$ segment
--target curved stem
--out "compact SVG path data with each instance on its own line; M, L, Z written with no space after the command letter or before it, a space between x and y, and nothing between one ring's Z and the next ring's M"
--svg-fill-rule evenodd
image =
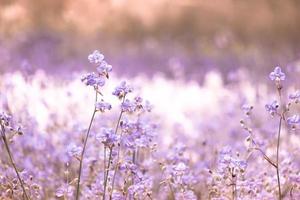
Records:
M96 107L95 105L94 110L89 124L89 125L84 141L83 149L81 153L79 169L78 176L78 178L76 190L76 200L79 200L80 192L80 183L82 170L83 162L84 155L87 143L88 138L90 133L91 127L95 117L96 111L97 113ZM97 100L97 96L98 94L96 90L96 96L95 103L96 105Z
M27 200L29 200L30 199L27 194L25 189L24 184L18 171L15 163L13 159L12 154L9 147L5 133L5 129L3 125L1 125L1 133L2 139L3 141L7 152L11 163L15 171L22 188L23 192L23 194Z

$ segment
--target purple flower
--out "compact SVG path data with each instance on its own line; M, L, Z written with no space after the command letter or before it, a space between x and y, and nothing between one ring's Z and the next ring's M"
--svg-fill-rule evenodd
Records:
M133 113L136 109L136 104L127 99L123 102L122 101L121 108L123 112Z
M109 72L113 71L112 70L112 66L107 63L106 61L102 61L101 63L97 68L97 72L102 75L107 77L108 79L109 77Z
M4 113L0 113L0 117L1 123L2 124L6 126L10 126L9 125L11 121L11 116L3 112Z
M289 95L289 99L293 100L298 101L300 100L300 90L299 90L295 92L294 93Z
M81 81L85 83L88 86L92 86L97 88L99 87L103 87L105 84L105 78L102 76L94 73L90 73L82 77Z
M274 71L269 74L269 78L273 81L275 80L278 81L285 80L285 73L282 72L280 67L278 66L276 67L275 67Z
M115 88L115 90L112 94L116 96L120 99L121 99L127 95L128 93L132 92L132 88L129 85L128 86L124 80L119 86Z
M102 54L97 50L96 49L93 53L88 56L88 58L89 62L94 64L98 64L102 62L104 58L104 55Z
M267 112L268 112L272 115L274 115L276 113L279 106L279 105L275 99L272 103L268 104L265 105L265 108Z
M82 151L82 147L80 147L74 144L70 144L67 148L67 152L70 157L79 157Z
M71 186L67 184L63 184L63 185L59 187L56 191L55 196L59 198L62 197L66 196L68 197L72 197L74 190L75 189Z
M101 132L97 134L96 135L96 139L100 142L104 144L106 146L110 148L114 146L117 141L119 140L119 136L115 134L113 130L109 128L103 128Z
M294 115L288 118L287 119L287 123L290 125L295 125L300 123L300 116L298 115Z
M95 105L97 110L101 112L105 112L107 110L111 110L112 107L111 104L108 103L103 101L102 99L101 101L96 103L96 105Z

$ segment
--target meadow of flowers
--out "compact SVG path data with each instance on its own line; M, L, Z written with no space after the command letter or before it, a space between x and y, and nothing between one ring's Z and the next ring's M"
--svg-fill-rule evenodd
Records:
M201 87L196 82L180 79L170 80L160 75L150 78L140 76L129 78L117 76L109 62L99 51L95 50L88 57L88 61L95 69L91 72L74 73L67 79L59 78L38 70L32 74L15 71L2 74L0 81L0 105L1 109L0 120L1 131L0 162L0 200L13 199L108 199L124 200L129 199L152 199L189 200L200 199L223 200L247 200L300 199L300 106L300 88L288 81L290 74L285 71L285 67L275 67L269 74L265 74L265 79L255 87L246 79L241 79L233 84L224 84L220 75L212 72L206 75L204 83ZM271 89L266 84L272 84Z

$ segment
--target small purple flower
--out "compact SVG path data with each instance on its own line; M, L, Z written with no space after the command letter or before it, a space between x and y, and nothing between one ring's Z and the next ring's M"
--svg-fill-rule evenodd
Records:
M65 184L63 184L63 185L59 187L56 191L55 196L59 198L62 197L66 196L68 197L72 197L74 190L74 189L71 185Z
M289 125L294 126L298 124L300 124L300 116L298 115L294 115L292 116L288 118L287 117L287 122Z
M242 106L242 109L246 115L250 115L252 110L253 110L253 106L252 106L245 104Z
M3 112L3 113L0 114L0 119L2 124L6 126L10 126L9 125L11 121L12 116L11 118L11 116Z
M111 104L108 103L103 101L102 99L101 101L96 103L96 105L95 105L97 110L101 112L105 112L107 110L111 110L112 107Z
M124 97L129 93L133 91L133 90L129 85L128 86L124 80L119 86L115 88L115 90L112 94L116 96L120 99L122 99Z
M289 99L296 101L299 101L300 99L300 90L299 90L295 92L294 93L289 95Z
M96 139L100 142L104 144L106 146L110 148L114 146L117 141L119 140L119 136L115 134L113 130L109 128L103 128L101 132L97 134L96 135Z
M96 49L93 53L88 56L88 58L89 62L94 64L98 64L102 62L104 58L104 55L102 54L97 50Z
M70 157L79 157L82 151L82 147L80 147L74 144L70 144L67 148L67 152Z
M112 66L107 63L106 61L102 61L101 63L97 68L97 72L102 75L107 77L108 79L109 77L109 72L113 71L112 70Z
M274 115L277 111L277 110L279 107L279 105L275 99L271 104L266 104L265 107L266 111L270 113L272 115Z
M131 102L130 100L126 99L123 103L122 101L121 108L123 112L133 113L136 109L136 107L135 103Z
M280 67L278 66L276 67L275 67L274 71L269 74L269 78L273 81L275 80L278 81L285 80L285 73L282 72Z
M97 88L99 87L103 87L105 84L105 78L102 76L94 73L90 73L82 77L81 81L85 83L88 86L92 86Z

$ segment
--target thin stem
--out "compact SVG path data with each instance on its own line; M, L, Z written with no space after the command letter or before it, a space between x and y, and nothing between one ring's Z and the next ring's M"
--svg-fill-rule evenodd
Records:
M23 194L27 200L29 200L30 199L27 194L25 189L24 184L17 169L16 165L13 159L12 154L9 147L6 137L5 133L5 129L3 125L1 125L1 130L2 130L1 134L3 141L5 145L6 150L8 154L10 161L16 173L22 188L23 192Z
M109 148L110 150L110 152L108 161L108 165L106 169L105 170L106 175L104 177L104 187L103 200L105 200L106 196L106 190L108 178L109 171L110 165L112 161L111 162L112 156L112 154L113 148Z
M83 162L84 155L87 143L91 128L93 122L95 117L96 111L97 113L96 107L95 105L94 109L89 125L84 141L83 149L81 154L80 161L78 176L77 186L76 191L76 200L79 200L80 192L80 183L82 170ZM95 103L96 105L98 93L96 90L96 94Z
M264 159L270 163L270 164L276 168L277 168L277 166L264 152L259 148L251 148L258 151L262 153L264 157Z
M280 181L279 166L279 154L280 140L281 128L282 124L282 120L283 116L280 117L278 132L277 144L276 155L276 166L277 180L279 193L278 194L278 198L279 200L283 199L281 197L281 186Z
M118 146L117 159L116 165L114 171L114 173L112 181L112 189L110 195L110 200L112 199L112 194L114 187L115 180L117 172L119 162L120 154L121 145L119 142ZM121 110L118 120L115 131L115 134L117 134L119 126L123 113L124 113L123 110ZM125 96L124 95L122 102L123 104L125 100ZM121 141L122 135L122 134L121 132L120 139Z

